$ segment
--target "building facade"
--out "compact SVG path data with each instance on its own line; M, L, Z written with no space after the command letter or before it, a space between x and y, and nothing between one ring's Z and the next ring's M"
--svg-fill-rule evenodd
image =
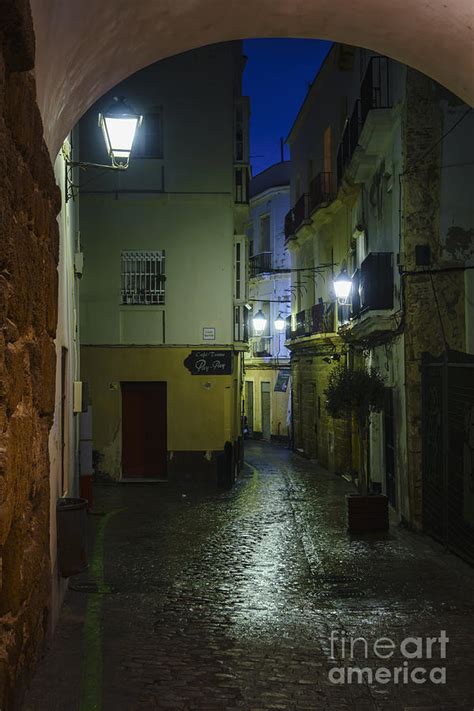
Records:
M468 359L472 352L472 270L474 217L468 188L473 182L472 145L466 137L473 128L472 111L424 75L372 52L335 44L314 81L290 133L292 209L287 214L285 232L294 270L292 320L286 335L292 361L295 448L338 473L357 476L358 445L353 422L328 418L324 404L328 376L336 362L377 368L385 379L386 395L384 411L371 417L367 463L374 489L386 493L399 518L418 528L429 529L429 500L442 501L443 493L436 497L428 463L427 423L425 363L426 359L455 351ZM343 270L352 281L350 299L338 304L332 280ZM473 396L458 404L466 414ZM461 512L462 501L452 503Z
M266 439L288 440L289 436L289 401L290 387L289 352L285 346L285 334L283 329L278 330L274 323L286 322L291 306L290 287L291 283L289 254L285 244L284 220L290 205L289 187L290 175L290 165L287 160L274 165L253 178L250 182L250 221L247 229L249 277L248 299L251 307L250 320L260 311L264 314L266 322L265 329L257 332L251 325L249 336L249 351L245 356L245 387L244 396L246 421L250 436Z
M87 172L81 182L80 195L81 238L84 255L84 276L81 286L81 374L88 383L93 413L93 445L97 470L117 479L138 478L178 478L215 481L222 473L224 447L233 449L232 471L225 476L235 477L241 436L241 399L246 328L245 231L248 209L248 103L240 90L244 61L239 42L200 49L146 68L121 84L88 112L80 123L80 159L104 162L96 125L98 112L119 92L144 119L136 138L128 171Z

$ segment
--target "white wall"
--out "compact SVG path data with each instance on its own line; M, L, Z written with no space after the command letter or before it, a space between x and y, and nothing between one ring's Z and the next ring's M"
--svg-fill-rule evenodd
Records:
M250 201L250 226L253 239L253 252L255 256L263 251L263 247L260 243L260 221L263 215L270 215L270 235L271 263L272 269L290 269L290 255L285 244L284 225L284 219L290 208L290 194L289 185L270 188L254 196ZM253 311L250 318L261 308L268 317L268 326L265 333L271 336L270 340L266 341L268 352L273 356L281 358L289 358L289 351L284 347L285 337L284 330L279 336L274 327L274 322L280 311L284 317L291 314L291 304L283 301L290 298L291 273L286 273L261 275L249 282L249 298L253 305ZM252 326L249 335L254 336ZM281 300L282 304L276 303Z
M132 157L128 171L116 173L90 169L81 182L81 228L85 258L85 273L81 288L81 340L82 344L214 345L233 343L234 204L233 135L235 101L238 97L241 44L237 42L204 48L168 59L129 78L101 99L81 120L81 160L107 162L101 134L97 127L97 113L109 105L114 95L123 95L132 108L141 113L160 110L163 118L163 158ZM121 254L123 250L165 250L165 305L156 307L120 306ZM203 341L203 327L215 327L215 342ZM129 329L133 319L133 335Z
M78 282L74 274L74 257L77 236L76 205L73 201L65 202L65 160L60 152L54 166L55 176L62 193L62 208L58 217L60 242L58 272L59 279L58 290L58 322L55 342L56 348L56 393L54 419L49 439L50 471L50 548L52 583L51 625L53 629L57 623L60 605L67 585L66 581L59 577L57 566L56 504L58 498L63 496L74 497L78 495L77 458L78 434L78 421L72 410L73 381L78 379L79 361L79 347L77 325ZM62 351L65 347L68 352L65 395L67 411L64 436L66 446L64 455L65 475L63 483L62 476L62 439L61 432L62 404L61 400L62 390L61 375Z

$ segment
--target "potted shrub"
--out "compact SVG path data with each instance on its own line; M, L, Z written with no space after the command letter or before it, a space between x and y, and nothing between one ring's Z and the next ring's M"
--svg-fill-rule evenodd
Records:
M357 532L388 530L389 525L387 497L381 494L372 494L366 466L366 446L370 415L383 409L384 397L384 381L377 370L368 370L362 367L351 369L342 364L334 367L330 375L326 392L326 409L333 418L356 415L359 443L359 493L347 496L348 527L350 531Z

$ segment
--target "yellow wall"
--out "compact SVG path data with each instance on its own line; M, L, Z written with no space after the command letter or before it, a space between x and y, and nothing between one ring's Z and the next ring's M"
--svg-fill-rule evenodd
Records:
M279 374L279 369L261 368L246 368L245 382L252 381L254 384L254 424L248 423L252 431L262 433L261 402L261 382L265 381L270 382L271 394L271 432L272 436L278 436L287 437L289 433L287 425L288 411L288 404L290 385L286 393L274 391L274 386ZM247 403L245 400L245 413L248 418ZM244 389L244 398L246 398L246 389Z
M225 441L235 441L240 434L240 419L236 415L239 409L240 397L239 378L240 364L240 354L234 354L234 375L224 376L192 376L184 365L184 361L192 349L186 348L148 347L106 347L84 346L81 350L83 380L89 383L93 414L93 432L94 448L102 454L101 470L116 478L121 476L121 381L167 381L167 393L168 452L171 459L173 451L193 451L210 452L223 449Z

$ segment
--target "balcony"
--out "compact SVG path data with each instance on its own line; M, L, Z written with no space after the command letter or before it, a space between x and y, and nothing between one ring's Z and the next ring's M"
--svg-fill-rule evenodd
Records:
M310 182L310 209L312 213L319 208L328 205L335 197L333 189L332 173L328 172L321 172Z
M363 182L370 178L376 163L376 155L383 152L391 124L391 113L392 103L390 81L390 60L386 57L371 57L360 88L360 99L356 101L352 114L346 122L337 156L337 185L340 186L345 172L351 162L351 179L355 182Z
M267 273L271 271L272 267L272 252L263 252L258 254L254 255L249 258L249 266L250 278L254 278L261 274Z
M369 62L364 78L361 84L360 99L360 112L361 124L364 124L371 109L388 109L392 107L391 98L389 67L390 60L386 57L372 57Z
M305 337L318 334L333 333L336 331L335 322L336 311L334 302L317 303L308 309L297 312L295 322L295 330L291 331L291 321L287 320L286 340L297 338Z
M304 223L309 223L311 210L310 203L310 197L309 193L304 193L298 200L293 207L287 214L285 218L285 238L288 239L293 236Z
M356 100L351 116L347 119L342 136L341 142L339 146L337 157L337 185L340 186L346 168L350 162L357 146L359 137L361 124L360 117L360 101Z

